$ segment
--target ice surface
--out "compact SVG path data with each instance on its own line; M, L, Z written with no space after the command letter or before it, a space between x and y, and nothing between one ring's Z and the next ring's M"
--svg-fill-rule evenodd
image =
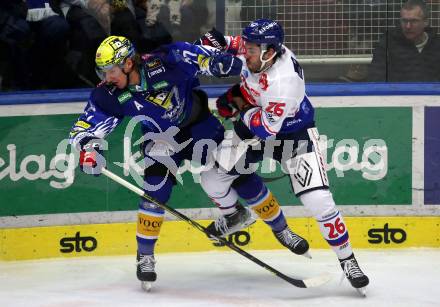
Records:
M158 279L149 293L142 291L135 275L135 256L97 257L8 262L0 262L0 307L37 306L45 307L96 306L202 306L206 307L223 306L335 306L339 307L384 306L440 306L440 250L433 249L357 250L356 255L361 267L371 279L366 298L361 297L345 280L340 284L342 273L335 255L329 250L311 250L313 259L297 256L287 251L251 251L251 253L285 274L294 277L311 277L326 272L331 273L332 279L326 286L310 289L296 288L245 258L233 252L219 252L164 254L156 254Z

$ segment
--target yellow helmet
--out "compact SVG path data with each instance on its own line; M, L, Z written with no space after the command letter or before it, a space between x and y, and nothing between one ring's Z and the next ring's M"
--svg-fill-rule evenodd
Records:
M98 70L102 71L110 68L116 65L122 65L127 58L134 56L135 52L134 46L132 44L128 39L122 36L109 36L101 43L97 50L95 60L96 65Z

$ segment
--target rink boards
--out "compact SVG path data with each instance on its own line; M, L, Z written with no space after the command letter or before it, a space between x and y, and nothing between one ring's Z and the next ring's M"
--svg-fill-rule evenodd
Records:
M117 223L112 224L77 225L8 229L0 229L0 260L18 260L46 258L136 254L136 242L135 238L136 228L136 223ZM440 247L440 217L346 217L345 221L348 228L352 245L356 248L379 248ZM226 247L216 246L200 231L183 221L166 221L163 225L157 247L157 253L178 252L188 252L218 250L230 250ZM230 241L246 250L256 250L279 249L283 248L276 240L267 226L260 220L249 228L228 237ZM288 222L292 229L306 238L309 242L312 249L319 249L328 248L327 244L321 236L319 229L313 218L289 218ZM203 219L200 223L205 226L210 222Z
M332 192L339 209L346 218L354 247L365 248L440 247L439 217L440 213L440 117L439 84L332 85L307 86L314 106ZM5 260L92 255L132 254L135 249L135 223L138 197L105 177L87 176L80 172L69 151L60 150L65 144L70 127L84 107L90 90L60 92L4 94L0 96L0 172L0 258ZM313 248L327 248L314 221L303 217L308 215L291 191L289 179L273 162L265 161L260 165L259 172L280 203L293 228L309 240ZM199 171L196 166L185 163L179 171L182 181L175 186L169 205L195 220L211 220L219 213L201 189ZM168 216L157 249L162 252L210 250L216 248L205 237L183 222L177 222ZM127 130L126 122L108 138L110 151L106 155L109 169L135 184L127 169L130 159L135 157L138 146L133 145L137 135L129 142L121 141ZM246 232L230 239L246 249L268 249L281 248L267 228L259 223ZM211 105L225 88L208 89Z

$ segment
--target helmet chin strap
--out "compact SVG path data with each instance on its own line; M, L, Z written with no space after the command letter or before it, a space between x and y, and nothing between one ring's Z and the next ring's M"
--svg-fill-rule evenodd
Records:
M260 57L261 65L258 71L257 72L259 73L264 71L271 67L271 65L269 65L266 67L264 67L267 63L274 59L277 53L275 51L271 57L265 60L263 58L264 54L268 51L267 49L267 45L265 44L261 44L261 50Z
M129 79L130 72L126 73L125 70L125 62L123 67L121 67L121 70L126 77L126 86L127 88L130 84L130 77Z

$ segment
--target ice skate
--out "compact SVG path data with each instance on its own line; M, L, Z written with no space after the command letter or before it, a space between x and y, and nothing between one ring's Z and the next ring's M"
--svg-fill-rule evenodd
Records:
M225 237L240 230L253 224L256 220L253 218L249 209L244 207L240 204L236 206L237 210L235 212L224 216L220 216L218 219L213 222L206 228L209 233L217 237ZM211 241L216 239L210 236Z
M369 279L361 270L353 254L351 256L345 259L340 260L341 267L343 270L345 276L353 287L363 296L366 296L366 287L369 283Z
M284 246L294 253L298 255L302 255L308 258L311 258L311 256L309 252L308 253L309 247L309 245L307 241L303 238L291 231L287 225L282 231L278 232L273 232L278 241Z
M148 292L151 290L152 284L156 279L157 277L155 270L155 264L156 262L153 255L149 255L138 253L137 256L137 277L141 282L141 288Z

